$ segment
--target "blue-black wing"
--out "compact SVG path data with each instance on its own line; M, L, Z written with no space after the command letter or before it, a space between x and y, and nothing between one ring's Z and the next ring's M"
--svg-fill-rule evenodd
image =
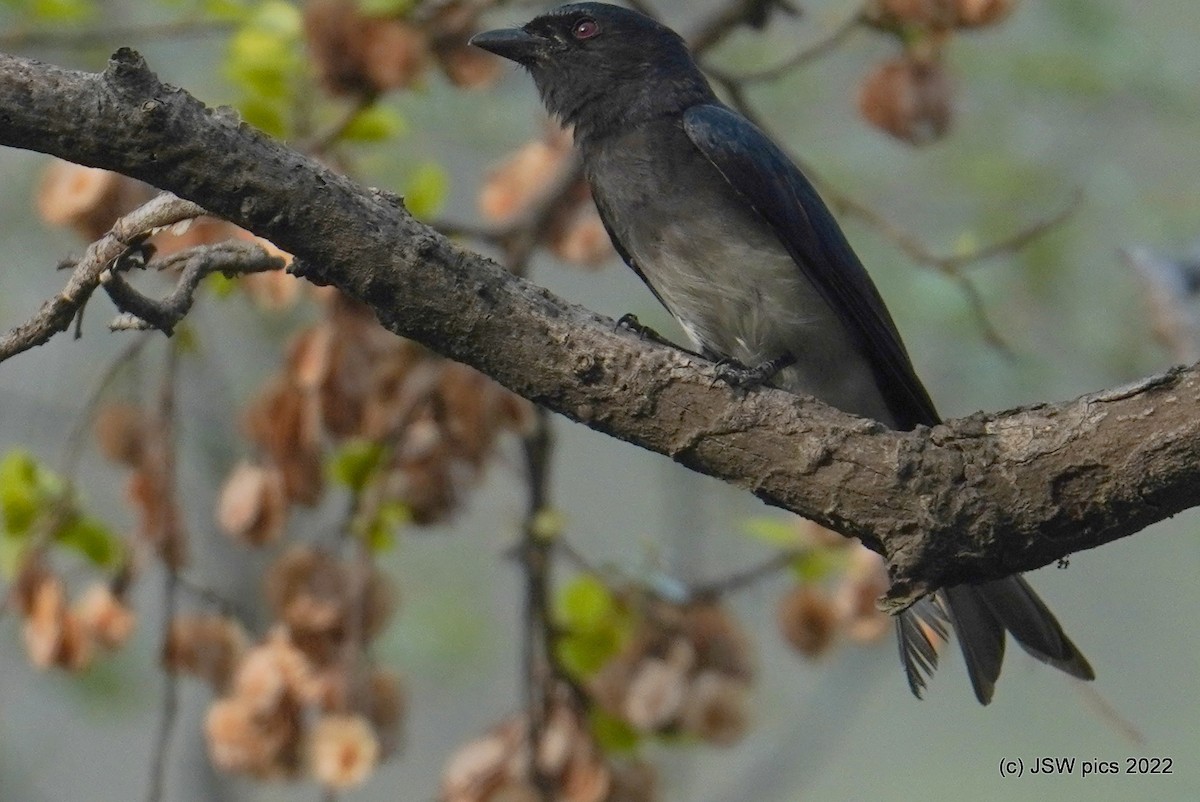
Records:
M747 119L720 104L695 106L684 113L684 128L691 141L770 226L797 264L837 315L870 364L880 390L899 428L908 430L919 424L933 425L939 421L935 407L916 375L894 324L876 288L833 217L813 186L777 145Z

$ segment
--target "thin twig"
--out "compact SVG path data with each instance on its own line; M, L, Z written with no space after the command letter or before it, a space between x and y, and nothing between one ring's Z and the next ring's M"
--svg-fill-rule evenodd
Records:
M699 25L695 31L688 37L689 46L693 53L698 56L718 45L741 26L746 25L758 28L764 27L775 7L786 13L799 14L799 9L786 0L731 0Z
M222 615L234 617L247 626L253 619L251 614L237 603L185 573L176 572L176 580L178 588L215 607Z
M765 578L789 567L804 552L800 551L790 550L780 552L765 560L759 564L719 579L693 586L690 590L691 597L702 599L709 599L718 597L750 587Z
M174 435L176 411L176 383L178 374L179 350L174 343L169 343L167 365L160 390L158 406L159 425L165 454L162 467L162 490L168 497L165 504L175 505L177 492L174 447ZM179 691L177 673L166 670L160 722L152 759L150 784L146 802L159 802L163 799L170 745L177 720ZM166 651L176 610L179 584L178 568L169 558L162 562L166 573L164 591L163 623L161 637L161 648ZM164 533L163 543L184 536L178 529L178 516L171 516L177 531ZM177 548L175 554L182 551Z
M742 85L775 80L792 71L803 67L824 56L844 43L861 25L863 13L861 7L831 30L823 37L801 49L793 55L776 65L763 69L732 74L717 70L706 64L705 71L712 73L720 73L724 82L734 82Z
M170 193L163 193L118 220L103 237L89 245L83 258L77 263L67 284L59 294L47 301L32 319L15 327L0 338L0 362L48 341L56 334L66 330L75 316L81 311L101 282L103 274L114 261L144 238L150 230L204 215L204 210L196 204L181 199Z
M295 148L304 153L315 156L320 156L324 154L341 139L359 116L373 106L378 100L377 93L372 92L358 98L345 110L343 114L324 130L316 132L310 137L295 144Z
M538 757L542 740L551 710L555 683L554 628L550 606L550 596L553 541L541 529L540 520L549 507L549 471L553 442L548 413L539 406L535 412L534 429L522 440L526 468L527 500L521 551L526 584L523 637L523 668L525 705L529 718L529 777L543 802L553 802L556 796L553 778L543 771Z
M77 416L76 421L64 444L61 462L63 475L73 483L88 434L101 400L125 367L137 357L151 338L149 332L145 332L127 344L108 366L86 398Z
M181 272L175 289L167 296L160 300L151 299L134 290L115 269L102 285L118 309L133 317L132 323L109 324L112 329L157 329L171 336L175 327L189 312L195 300L195 292L201 281L210 273L244 274L282 270L286 265L281 257L270 255L257 243L230 241L208 245L195 246L153 265L161 270L181 266Z

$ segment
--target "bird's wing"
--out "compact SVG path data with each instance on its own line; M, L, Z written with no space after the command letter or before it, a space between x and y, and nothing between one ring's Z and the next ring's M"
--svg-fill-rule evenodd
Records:
M799 169L762 131L736 112L715 103L691 107L682 118L686 133L700 151L768 223L807 278L835 312L872 367L878 385L899 429L909 429L919 424L933 425L939 421L934 405L917 376L881 297L823 201Z

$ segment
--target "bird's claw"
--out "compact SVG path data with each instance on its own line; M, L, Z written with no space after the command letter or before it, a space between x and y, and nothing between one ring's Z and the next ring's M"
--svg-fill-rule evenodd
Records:
M793 364L797 360L789 351L780 356L760 363L752 367L748 367L735 360L723 359L717 362L715 368L716 378L736 389L743 391L753 390L764 385L777 375L779 371Z
M632 313L626 313L619 318L616 323L617 330L623 329L633 333L643 340L649 340L656 343L664 345L673 345L668 340L651 328L641 323L636 315Z

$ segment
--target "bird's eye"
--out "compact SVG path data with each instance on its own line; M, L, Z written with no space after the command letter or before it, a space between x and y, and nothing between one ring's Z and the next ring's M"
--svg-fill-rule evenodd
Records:
M589 39L595 36L600 32L600 28L598 24L595 20L588 18L584 18L575 23L572 29L572 35L578 40L584 40Z

